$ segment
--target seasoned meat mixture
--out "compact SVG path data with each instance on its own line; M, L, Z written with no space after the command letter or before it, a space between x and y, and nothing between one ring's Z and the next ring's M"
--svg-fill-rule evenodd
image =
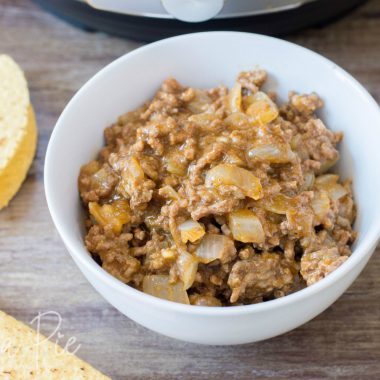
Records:
M266 71L241 72L231 90L222 86L207 90L181 86L174 78L166 80L153 99L138 109L121 116L116 123L105 129L105 145L96 159L82 166L79 177L79 191L87 214L85 243L95 260L107 271L121 281L152 295L177 302L208 306L224 306L256 303L287 295L322 279L344 262L351 254L351 247L356 235L352 228L355 217L355 206L349 181L342 182L338 175L328 172L339 159L337 147L343 136L328 129L315 112L324 104L316 94L302 95L291 92L287 104L276 105L276 94L261 90L267 76Z

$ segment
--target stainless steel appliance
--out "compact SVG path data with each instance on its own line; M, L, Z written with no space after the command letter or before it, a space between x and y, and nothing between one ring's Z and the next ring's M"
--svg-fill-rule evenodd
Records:
M138 40L150 41L174 35L193 32L211 30L232 30L247 31L275 35L289 33L310 26L320 25L330 21L365 1L363 0L86 0L34 0L45 8L59 16L79 26L92 30L102 30L106 32Z

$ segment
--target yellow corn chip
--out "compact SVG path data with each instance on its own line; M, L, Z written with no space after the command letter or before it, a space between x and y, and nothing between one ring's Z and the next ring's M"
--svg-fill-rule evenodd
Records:
M91 366L74 355L66 351L56 344L48 340L41 334L37 334L36 331L13 318L0 310L0 379L3 380L101 380L110 380L110 378L102 374Z

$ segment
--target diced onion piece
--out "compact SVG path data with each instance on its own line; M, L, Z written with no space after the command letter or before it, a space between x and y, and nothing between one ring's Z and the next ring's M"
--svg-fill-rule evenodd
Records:
M287 163L293 161L295 157L295 155L290 148L289 144L282 142L277 142L269 141L267 142L263 141L259 141L253 148L249 150L248 155L251 158L256 159L262 161L267 161L271 163Z
M135 187L143 181L145 176L142 168L137 158L133 156L126 159L125 166L121 174L122 178L122 183L127 194L131 195Z
M201 224L191 219L186 221L179 225L180 235L181 233L181 239L183 243L187 243L188 241L193 242L197 241L198 240L203 237L205 233L205 229L204 228Z
M144 179L144 172L137 158L133 156L131 156L128 162L127 171L130 176L137 180L141 180Z
M180 278L183 284L185 290L190 288L194 282L198 267L198 260L191 254L183 250L179 255L176 262Z
M334 201L336 201L348 194L348 192L346 188L340 184L338 183L339 177L338 175L332 174L327 174L319 176L318 176L315 181L315 187L318 189L327 191L328 194L330 198Z
M231 113L237 112L241 112L242 108L241 109L242 97L242 89L241 85L238 82L233 86L228 95L228 103Z
M206 110L212 102L211 98L208 96L205 90L195 89L194 88L195 95L194 99L191 100L186 106L190 111L192 114L196 114L205 112Z
M182 282L180 281L172 284L168 275L146 275L143 280L143 292L159 298L179 303L188 304L190 303L187 293Z
M285 195L281 194L277 194L267 199L263 200L263 208L268 211L278 214L284 214L284 216L289 209L293 209L298 206L297 205L298 203L296 198L289 197Z
M315 181L315 176L313 172L306 172L304 176L304 182L303 187L302 185L303 190L308 190L312 189L313 186Z
M109 174L106 169L102 168L99 170L94 174L93 173L93 177L97 182L101 183L102 182L106 182Z
M228 164L219 164L208 171L206 175L205 182L206 186L211 187L217 187L223 184L226 185L233 185L241 189L246 196L256 200L262 197L262 187L259 178L258 178L248 170L239 167L234 165Z
M179 200L180 198L178 194L173 188L173 187L169 185L166 185L159 189L159 195L167 199L172 200Z
M112 180L110 183L110 178L112 175L111 169L107 166L103 166L97 161L92 161L87 164L81 167L80 173L80 177L85 176L89 176L90 184L90 188L94 188L98 189L102 193L107 193L113 185L112 184Z
M259 219L253 211L247 209L244 209L232 212L228 215L228 224L234 239L246 243L263 243L265 240L265 234L261 223Z
M108 185L108 179L110 174L106 169L102 168L96 172L92 177L93 181L100 185L103 188L105 188L110 185Z
M254 118L255 122L261 125L267 124L276 119L279 113L276 104L263 92L260 91L253 95L253 102L249 106L246 111L246 113Z
M213 296L207 294L203 295L199 294L193 294L189 297L192 305L203 306L213 307L214 306L222 306L222 305L221 301L217 298Z
M235 128L240 129L250 128L252 125L251 118L247 115L241 112L235 112L237 113L232 113L229 115L224 119L224 123L230 126Z
M339 159L339 156L338 153L334 159L327 160L321 163L321 166L317 172L318 174L322 174L329 170L332 167L336 164Z
M175 159L169 159L167 162L166 167L167 171L172 174L180 176L184 176L186 174L187 170L187 164Z
M180 176L184 176L187 172L188 164L188 162L183 154L179 154L179 153L178 149L172 148L174 149L170 149L165 158L166 169L169 173Z
M95 219L97 223L103 226L107 225L107 220L103 215L103 209L101 205L100 205L96 202L89 202L89 211L91 215Z
M110 226L115 233L119 233L121 230L124 224L130 222L130 210L128 202L125 200L119 200L109 204L100 205L95 202L89 202L89 211L96 221L96 222L102 226Z
M99 189L102 193L102 191L108 192L107 191L110 187L109 177L111 175L109 170L107 170L107 167L103 167L98 161L90 161L89 163L81 167L80 172L80 177L85 176L89 176L90 183L90 187Z
M289 224L290 228L295 235L299 237L306 237L311 235L313 231L313 222L314 216L312 211L307 209L289 209L286 213L287 220Z
M202 128L203 129L208 129L208 128L213 121L217 119L217 117L215 114L207 113L199 113L201 114L196 114L189 117L188 120L190 122Z
M313 210L315 215L315 220L316 224L321 224L328 213L330 209L330 199L327 192L323 190L319 190L314 192L314 197L311 204Z
M348 192L342 185L338 184L334 185L336 186L330 187L332 188L328 191L330 197L333 201L337 201L343 197L348 194Z
M176 258L177 256L177 250L173 248L163 248L165 249L161 249L161 254L164 259L168 260L172 260Z
M317 176L315 180L315 185L317 188L328 187L333 185L337 183L339 179L339 176L335 174L325 174L323 175Z
M224 235L212 234L207 234L201 241L200 245L196 248L195 254L199 262L207 264L215 260L220 259L224 261L222 257L227 256L225 261L229 261L229 259L237 253L233 242L230 238Z
M244 165L245 163L241 157L232 150L231 151L227 151L225 154L224 161L225 162L229 164L238 166L240 165Z
M252 95L247 95L242 98L242 103L245 110L249 108L250 105L254 103L255 99L255 98L254 94L250 94Z
M101 166L101 165L98 161L92 160L94 161L91 161L81 167L81 172L84 174L90 175L94 175L96 172L100 170Z
M302 138L301 134L296 134L291 138L290 145L293 150L297 150L297 149L302 142Z

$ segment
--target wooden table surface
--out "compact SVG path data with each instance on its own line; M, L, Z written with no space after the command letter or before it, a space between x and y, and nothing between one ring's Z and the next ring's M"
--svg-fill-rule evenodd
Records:
M27 0L0 0L0 52L12 55L23 67L27 76L39 126L38 152L26 182L9 207L0 212L0 308L24 322L30 322L39 312L56 311L62 316L60 341L63 345L73 335L81 345L77 354L114 379L219 379L223 378L238 379L380 379L380 255L375 253L364 271L351 288L329 309L307 324L280 337L254 344L232 347L210 347L183 343L161 336L138 325L125 317L107 303L86 281L66 251L52 223L45 201L43 183L43 164L47 144L57 118L72 95L98 70L117 57L139 46L138 43L115 38L99 33L87 33L58 20ZM307 30L288 37L288 39L325 55L353 74L379 102L380 98L380 0L371 1L337 22L326 27ZM41 322L41 330L47 334L56 326L56 318L49 313Z

